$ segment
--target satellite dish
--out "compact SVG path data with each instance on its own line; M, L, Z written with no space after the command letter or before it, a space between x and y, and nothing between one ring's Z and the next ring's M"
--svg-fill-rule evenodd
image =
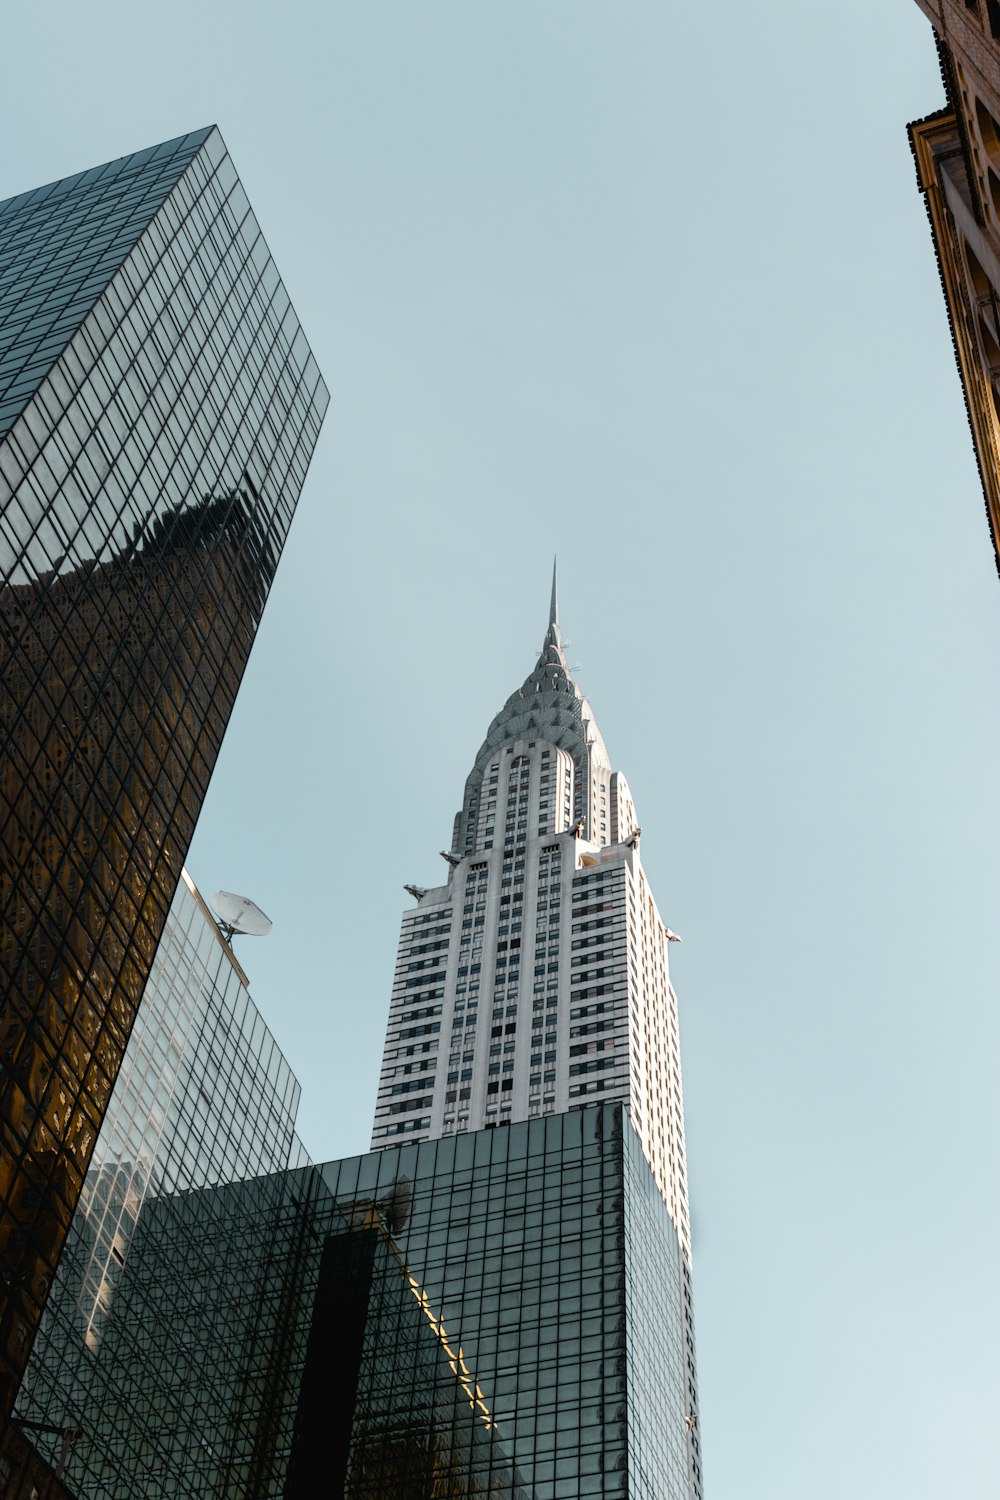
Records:
M378 1201L376 1205L390 1234L400 1233L405 1227L411 1214L413 1199L413 1189L410 1179L404 1175L393 1180L386 1197Z
M273 923L251 899L236 894L220 891L212 899L211 905L219 919L220 929L228 943L237 934L264 936L270 932Z

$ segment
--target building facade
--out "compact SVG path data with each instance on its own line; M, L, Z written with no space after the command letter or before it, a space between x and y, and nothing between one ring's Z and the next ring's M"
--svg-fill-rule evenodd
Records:
M10 1410L99 1133L327 402L321 377L218 131L211 127L0 203L0 795L0 1059L0 1422Z
M625 778L614 770L589 704L569 673L558 620L554 580L548 628L537 665L492 723L466 783L462 809L456 817L446 884L434 889L411 888L417 904L403 919L372 1141L373 1149L402 1138L424 1139L554 1114L600 1100L623 1100L686 1246L689 1234L677 1000L669 978L668 949L674 936L660 917L639 855L640 828Z
M261 1035L238 980L212 976L222 939L183 889L115 1093L17 1412L75 1500L302 1498L323 1491L350 1500L700 1500L703 1493L675 1000L665 968L668 940L638 859L638 831L627 787L611 766L587 704L568 674L554 602L539 665L493 723L469 781L448 860L450 882L436 891L414 890L418 923L406 922L372 1151L318 1167L303 1161L291 1132L295 1089L265 1040L249 1050L260 1062L231 1083L245 1034ZM470 1052L469 1094L451 1075ZM276 1122L263 1139L246 1133L264 1115Z
M934 26L947 96L947 106L908 126L920 190L924 195L982 484L993 547L1000 567L1000 0L917 0Z
M608 1104L378 1152L318 1169L325 1197L324 1228L363 1229L365 1208L392 1241L383 1258L391 1295L380 1303L381 1328L404 1317L398 1288L416 1304L426 1329L444 1353L413 1421L392 1393L412 1381L413 1356L395 1373L395 1352L407 1346L392 1333L372 1339L371 1314L345 1419L344 1463L331 1492L371 1500L400 1495L515 1495L540 1500L620 1496L640 1500L681 1500L701 1493L700 1458L690 1442L696 1431L696 1408L689 1388L682 1306L685 1298L684 1251L623 1103ZM407 1431L413 1449L421 1409L452 1412L457 1381L461 1415L473 1417L489 1443L442 1438L436 1450L446 1456L438 1490L419 1479L416 1463L401 1468L414 1487L380 1483L369 1453L373 1436ZM310 1409L303 1399L294 1432L290 1463L315 1440ZM443 1487L450 1465L453 1488ZM326 1344L327 1382L332 1348Z
M222 1330L212 1351L199 1361L190 1359L191 1342L200 1335L193 1321L171 1302L171 1288L180 1284L194 1307L200 1302L192 1283L215 1276L213 1299L223 1301L229 1272L214 1260L221 1240L237 1238L244 1213L266 1219L284 1196L284 1176L309 1162L295 1132L299 1086L249 993L246 975L185 870L174 896L140 1009L109 1104L38 1336L19 1394L13 1425L54 1468L62 1460L69 1481L76 1473L84 1493L103 1494L111 1474L129 1474L135 1496L169 1489L174 1472L189 1464L192 1411L201 1403L216 1412L227 1388L223 1371L230 1351ZM218 1222L211 1216L224 1200L203 1190L263 1178L263 1182L224 1203L239 1204L240 1212ZM178 1336L157 1342L150 1332L168 1312ZM202 1205L196 1242L187 1245L192 1195ZM243 1270L242 1293L267 1271L258 1267ZM149 1277L151 1236L158 1246L155 1279ZM68 1454L61 1452L64 1433L76 1434ZM29 1487L0 1492L30 1497Z
M404 1140L424 1141L563 1114L599 1102L621 1101L661 1193L680 1245L687 1296L681 1300L692 1408L696 1383L690 1287L690 1235L677 998L669 979L670 932L657 909L640 857L640 830L628 784L611 762L590 706L569 672L560 629L554 571L547 633L535 668L496 716L476 757L454 825L446 883L436 888L408 887L417 904L403 918L372 1139L373 1150ZM692 1476L700 1472L696 1434L692 1435Z
M161 1496L300 1499L318 1492L359 1500L689 1500L702 1494L697 1422L682 1309L688 1293L683 1248L624 1105L618 1102L425 1142L196 1192L147 1197L101 1343L86 1352L81 1334L51 1351L62 1394L32 1408L77 1433L65 1459L65 1482L77 1500L138 1500ZM74 1370L86 1363L86 1385L71 1386L66 1361Z

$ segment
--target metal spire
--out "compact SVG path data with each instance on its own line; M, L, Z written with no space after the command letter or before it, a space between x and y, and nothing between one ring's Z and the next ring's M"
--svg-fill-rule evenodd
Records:
M557 581L557 557L554 557L549 621L549 627L558 626L558 604Z

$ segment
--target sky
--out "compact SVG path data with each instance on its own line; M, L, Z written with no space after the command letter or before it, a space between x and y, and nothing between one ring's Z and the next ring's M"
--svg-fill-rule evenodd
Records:
M299 1132L318 1161L367 1149L405 883L438 884L465 778L492 716L532 667L546 628L551 557L559 552L562 629L615 765L628 777L643 829L643 859L664 918L685 940L670 953L682 1022L704 1466L707 1500L933 1500L998 1496L997 908L1000 807L992 794L1000 729L1000 591L932 248L904 125L944 103L931 31L912 0L682 4L661 0L391 0L150 5L58 0L6 16L2 197L209 123L219 124L332 393L331 407L187 864L202 890L247 893L274 919L272 935L239 946L255 997L303 1085Z

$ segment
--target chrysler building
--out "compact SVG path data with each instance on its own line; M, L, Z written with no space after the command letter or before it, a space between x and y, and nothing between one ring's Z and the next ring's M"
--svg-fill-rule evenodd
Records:
M668 950L674 936L661 919L640 859L640 829L625 777L614 769L590 706L570 674L560 632L554 572L548 626L537 665L492 721L467 780L447 860L447 883L431 890L409 885L416 906L403 917L372 1142L373 1148L436 1138L614 1101L624 1102L677 1229L686 1257L690 1254L677 1002L669 977Z
M321 1475L323 1493L360 1500L473 1500L703 1500L703 1480L675 998L666 972L670 938L645 883L634 806L565 661L554 597L538 666L495 718L468 778L440 889L409 888L415 904L404 918L371 1153L315 1166L304 1159L293 1133L297 1088L250 999L242 972L189 882L172 906L165 963L157 961L21 1395L11 1448L0 1448L0 1489L13 1500L50 1496L192 1497L234 1492L312 1500Z

